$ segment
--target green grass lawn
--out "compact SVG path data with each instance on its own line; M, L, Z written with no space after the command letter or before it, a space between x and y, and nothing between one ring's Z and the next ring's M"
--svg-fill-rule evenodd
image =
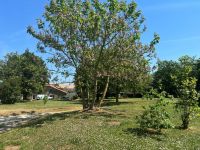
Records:
M136 150L134 149L143 150L159 149L166 150L168 149L177 150L187 149L196 150L200 149L200 117L191 122L190 129L186 130L181 130L177 128L173 129L166 129L162 131L162 134L146 133L141 131L136 123L135 117L140 114L143 110L142 106L146 106L154 102L140 99L127 99L125 100L119 100L122 102L118 105L115 105L114 101L107 101L102 111L90 113L88 112L76 112L56 114L40 120L37 123L18 128L0 135L0 149L3 149L7 146L16 146L23 150L52 150L56 149L63 150L67 149L82 150ZM173 117L173 123L177 126L181 124L180 119L180 115L172 110L172 105L168 108ZM69 102L69 105L78 105ZM53 107L53 103L48 105Z
M33 109L48 108L54 108L66 106L74 106L75 104L75 102L67 101L61 101L51 100L47 101L47 102L44 106L44 101L42 100L38 100L34 101L21 103L17 103L13 105L0 105L0 110L7 109L18 109L22 108L27 109L31 109L35 108Z

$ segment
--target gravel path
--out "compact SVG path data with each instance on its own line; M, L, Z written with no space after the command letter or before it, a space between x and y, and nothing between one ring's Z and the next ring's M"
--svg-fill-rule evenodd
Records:
M5 116L0 116L0 133L1 133L11 130L13 128L20 127L18 126L24 125L30 121L31 121L41 118L43 116L57 113L59 112L51 112L49 113L44 113L36 114L38 113L30 114L15 115Z

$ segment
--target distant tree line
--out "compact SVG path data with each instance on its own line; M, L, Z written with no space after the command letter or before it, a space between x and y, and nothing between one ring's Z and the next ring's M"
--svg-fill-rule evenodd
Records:
M175 77L177 77L182 73L184 73L183 68L184 67L185 67L185 71L188 71L188 76L192 78L195 78L196 82L195 87L196 91L200 92L200 59L196 59L195 57L183 56L176 61L169 60L171 61L159 61L157 70L153 75L153 80L152 84L153 88L157 89L159 92L164 91L171 95L172 95L175 97L179 97L179 87L177 87L176 79L177 80L181 80L181 78L175 79Z
M26 100L35 93L37 93L43 91L43 88L45 84L49 81L49 75L48 70L44 61L39 57L32 53L28 50L27 50L22 54L20 55L16 53L11 53L7 54L3 60L0 60L0 78L1 82L0 87L0 97L1 103L6 104L12 104L21 99Z

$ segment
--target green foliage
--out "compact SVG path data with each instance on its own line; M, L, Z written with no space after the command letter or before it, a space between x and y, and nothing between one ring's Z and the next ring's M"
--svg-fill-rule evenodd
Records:
M48 96L44 96L43 100L44 104L45 105L48 101Z
M21 99L21 94L20 79L17 77L13 77L11 78L10 78L6 80L2 83L0 91L0 95L1 103L4 104L13 104Z
M154 90L150 90L153 92L153 96L157 96L159 97L159 101L158 99L156 103L157 104L151 105L147 108L144 107L145 110L142 115L138 116L137 117L137 122L143 130L144 129L152 128L154 129L159 131L159 132L164 128L169 128L173 127L173 123L172 125L171 120L168 110L167 112L167 106L169 103L166 99L165 101L165 97L162 97L166 94L164 93L159 94ZM152 95L149 97L152 98Z
M200 91L200 59L195 60L195 63L194 64L192 73L193 75L197 80L196 90L199 91ZM200 101L199 104L200 106Z
M91 106L93 106L95 102L98 89L98 81L103 78L112 77L117 79L122 78L125 80L131 77L133 79L141 77L141 72L149 72L149 67L148 62L155 54L155 46L159 41L159 36L155 33L153 40L148 44L144 44L141 42L142 34L146 28L143 24L145 20L140 10L137 9L137 5L134 1L127 3L123 1L111 0L103 2L90 0L86 1L51 0L48 6L47 4L43 19L38 19L38 29L34 30L30 25L27 30L32 36L39 40L38 49L43 53L53 54L53 56L49 58L49 62L54 63L61 72L65 72L70 73L68 68L72 68L75 70L76 78L76 86L82 94L87 99L88 103L92 98ZM104 92L106 86L104 85Z
M189 57L181 57L183 58L179 59L180 63L180 70L178 74L173 76L174 81L174 85L177 87L178 91L178 95L179 99L176 105L176 106L181 112L182 125L183 129L187 129L189 126L190 120L196 113L196 111L195 111L198 106L199 93L196 90L197 80L194 76L193 78L193 66L190 59L187 58Z
M162 91L160 94L157 89L151 88L148 92L147 90L143 97L144 98L152 100L157 99L161 99L162 97L162 99L166 98L170 98L172 101L174 99L173 95L169 95L166 91Z
M178 102L176 104L176 109L177 107L180 112L181 110L182 127L185 129L187 129L189 125L190 120L195 117L196 117L198 110L198 104L199 94L196 90L195 88L196 86L196 78L190 77L182 81L181 88L179 94L180 95L179 98Z
M194 117L200 117L200 107L197 107L193 110L196 112L196 116Z
M153 78L153 87L159 91L159 92L164 91L172 95L177 96L177 90L173 82L174 82L172 76L177 74L178 73L180 69L179 68L179 64L177 62L173 61L159 61L158 64L158 68L156 72L154 73Z
M39 57L34 55L35 54L28 51L30 50L26 50L20 57L21 59L20 64L20 68L19 72L21 75L21 81L22 93L25 99L30 95L34 93L39 93L43 91L43 88L46 83L48 83L49 74L46 65L43 60Z
M152 88L147 92L146 93L144 96L144 98L146 98L152 100L156 98L160 98L158 97L160 96L157 90Z
M156 72L154 73L153 78L153 87L157 89L159 91L165 91L171 95L178 97L179 89L177 89L177 86L174 81L174 77L179 76L180 73L186 74L185 71L189 72L189 74L188 75L197 79L196 90L199 91L200 91L200 60L193 57L190 57L186 55L187 56L183 56L177 61L159 61L158 64L158 68ZM186 67L184 71L182 68L183 65L187 66L187 69Z
M5 60L1 60L0 67L0 77L2 81L0 88L0 98L2 103L5 104L13 104L17 101L20 100L21 96L21 88L20 86L21 82L19 70L20 66L20 58L18 54L16 53L10 53L5 56Z
M22 93L24 99L27 99L27 97L34 93L37 93L42 91L44 86L48 81L49 76L47 67L46 66L44 62L41 58L26 50L22 55L18 55L17 53L10 53L5 56L5 59L0 61L0 79L4 82L1 84L0 91L0 96L3 104L4 103L15 103L16 101L21 99L21 95Z
M192 57L187 56L183 56L177 61L163 61L158 63L158 70L154 73L154 77L153 86L159 91L164 90L172 95L176 97L178 97L178 101L176 105L176 108L181 112L182 126L185 129L187 129L192 116L195 116L197 108L199 96L198 92L199 90L199 81L200 83L199 77L200 73L199 69L199 61Z

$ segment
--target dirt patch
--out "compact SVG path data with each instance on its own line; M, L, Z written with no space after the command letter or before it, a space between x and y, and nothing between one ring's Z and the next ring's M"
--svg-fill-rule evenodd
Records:
M188 128L187 131L196 132L194 133L199 132L200 132L200 128L192 126Z
M20 148L20 146L6 146L4 150L19 150Z
M72 149L72 146L70 145L64 145L66 146L58 147L58 150L68 150Z
M8 110L10 109L6 110L0 110L0 116L7 116L12 115L14 116L24 114L28 114L43 113L47 113L52 112L57 113L55 112L61 113L59 112L64 112L73 111L80 110L83 108L80 106L68 106L70 107L56 108L52 108L36 109L22 109Z
M118 121L110 121L106 123L109 125L112 126L119 126L121 123Z

